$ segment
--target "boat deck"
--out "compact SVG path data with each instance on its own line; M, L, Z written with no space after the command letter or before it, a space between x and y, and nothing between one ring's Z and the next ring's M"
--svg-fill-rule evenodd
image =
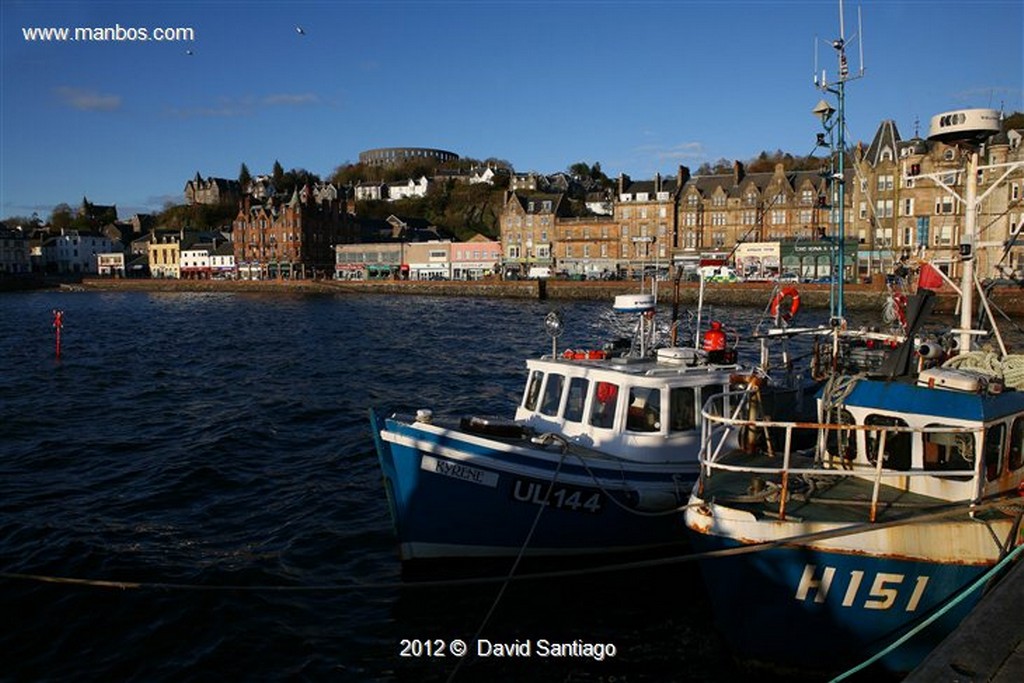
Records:
M810 504L814 506L813 521L831 523L857 523L869 521L874 482L862 476L830 476L838 470L825 470L821 475L791 474L786 484L789 495L785 508L785 518L799 521ZM760 519L779 518L782 476L776 473L754 473L747 471L715 470L711 476L704 479L703 499L745 511ZM883 483L879 488L876 522L897 520L920 514L925 510L949 505L949 501L908 491ZM718 463L747 468L782 468L781 456L772 457L762 454L750 454L740 451L733 451L719 458ZM812 469L813 458L793 454L790 468L799 469Z

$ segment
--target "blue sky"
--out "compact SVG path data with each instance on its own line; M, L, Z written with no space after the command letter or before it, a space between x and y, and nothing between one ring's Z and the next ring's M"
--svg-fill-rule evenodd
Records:
M302 1L23 2L4 0L0 4L0 217L37 213L45 219L59 202L117 204L121 218L182 201L183 184L196 173L235 178L243 161L253 174L270 171L275 160L325 176L366 149L390 146L437 147L470 157L505 159L519 171L556 172L578 161L599 162L606 174L646 178L722 158L746 160L767 149L809 154L820 127L809 112L823 95L812 84L817 38L819 67L835 76L835 57L827 42L839 35L837 0L744 1L504 1L314 2ZM942 110L972 106L1024 111L1024 4L1019 0L867 0L862 6L865 77L847 86L850 137L869 141L881 120L893 118L906 139ZM184 42L29 42L24 27L114 27L131 28L184 27L194 29L195 40ZM856 3L845 3L851 67L858 67Z

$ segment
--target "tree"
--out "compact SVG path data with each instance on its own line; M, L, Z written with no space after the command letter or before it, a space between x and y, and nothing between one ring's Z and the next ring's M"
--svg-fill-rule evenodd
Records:
M244 161L241 165L238 178L239 185L242 192L247 193L252 179L250 172Z
M50 217L50 225L57 230L62 230L70 227L73 217L73 212L70 206L65 203L61 203L54 207Z
M283 167L279 161L275 160L272 171L272 183L279 191L284 180L285 175Z

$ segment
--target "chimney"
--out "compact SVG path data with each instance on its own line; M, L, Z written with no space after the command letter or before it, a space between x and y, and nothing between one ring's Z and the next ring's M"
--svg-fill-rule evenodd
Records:
M678 168L677 185L678 185L677 189L681 191L684 185L689 181L690 177L690 172L687 166L680 165Z
M630 183L631 181L628 175L620 172L618 183L618 195L621 196L624 192L626 185Z
M662 180L659 171L655 176L654 190L656 194L657 193L661 192L662 184Z
M743 164L737 160L733 164L734 178L734 185L738 186L743 179L745 174L745 170Z

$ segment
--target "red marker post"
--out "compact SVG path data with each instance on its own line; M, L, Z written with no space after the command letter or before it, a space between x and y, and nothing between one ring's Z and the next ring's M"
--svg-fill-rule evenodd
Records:
M53 309L53 326L55 330L56 340L56 358L59 359L61 354L61 332L63 324L63 311L58 309Z

